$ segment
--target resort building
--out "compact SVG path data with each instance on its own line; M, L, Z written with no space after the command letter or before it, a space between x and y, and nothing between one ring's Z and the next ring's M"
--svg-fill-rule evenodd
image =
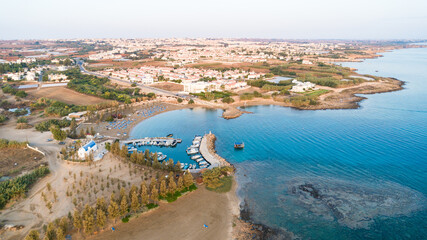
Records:
M83 111L81 112L76 112L68 114L68 117L67 115L66 119L71 120L74 118L77 121L84 120L84 117L87 113L87 111Z
M81 147L78 151L78 156L80 159L84 159L89 156L89 154L94 152L98 149L96 144L92 139L90 142Z
M292 83L296 84L289 90L292 92L304 92L310 90L315 90L317 89L315 84L310 82L302 82L294 79L292 82Z

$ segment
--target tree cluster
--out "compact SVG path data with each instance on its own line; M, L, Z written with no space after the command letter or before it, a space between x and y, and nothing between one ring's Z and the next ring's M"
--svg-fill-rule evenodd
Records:
M116 100L120 102L129 103L140 100L144 97L153 98L156 96L153 93L149 95L150 94L141 93L139 88L119 88L115 86L110 85L110 80L107 78L100 78L95 76L83 74L77 69L71 69L65 72L69 79L71 79L68 84L68 88L69 88L82 93L96 96L108 99Z
M16 178L1 182L0 183L0 210L11 200L17 198L23 197L30 186L34 183L40 178L46 176L50 172L48 167L43 166L38 168L27 174Z

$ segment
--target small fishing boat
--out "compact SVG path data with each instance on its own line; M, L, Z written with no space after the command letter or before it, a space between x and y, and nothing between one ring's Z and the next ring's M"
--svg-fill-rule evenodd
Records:
M244 146L244 142L235 142L234 144L234 148L237 149L243 149L245 145Z
M198 155L191 156L191 159L194 160L199 158L202 157L202 156L198 154Z
M172 132L171 134L168 134L167 137L172 137L173 136Z

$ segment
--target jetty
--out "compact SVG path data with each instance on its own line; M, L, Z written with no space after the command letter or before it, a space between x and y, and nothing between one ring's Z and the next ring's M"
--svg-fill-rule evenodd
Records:
M231 166L231 164L229 163L223 158L216 153L215 146L216 136L210 132L209 134L205 134L202 139L200 146L200 153L203 157L210 165L207 169L211 169L215 167L227 166Z
M175 147L177 144L182 142L182 140L180 139L164 137L157 137L153 138L148 137L144 138L138 139L125 140L121 141L122 143L123 144L136 147L137 146L158 146L171 147Z

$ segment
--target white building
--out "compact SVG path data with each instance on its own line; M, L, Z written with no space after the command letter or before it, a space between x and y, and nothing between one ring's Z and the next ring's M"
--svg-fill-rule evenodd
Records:
M96 144L92 139L90 142L81 147L78 151L78 155L80 159L84 159L89 156L90 153L92 153L98 149Z
M211 90L215 90L215 88L213 84L206 82L197 82L193 83L184 83L184 92L191 93L199 93L208 91L209 92Z
M292 92L304 92L310 90L315 90L317 89L315 84L310 82L302 82L294 79L292 82L292 83L296 84L289 90Z
M314 64L310 61L305 59L303 61L302 59L302 64L310 65Z
M24 73L19 72L17 73L12 73L4 74L14 81L18 81L23 79L24 75Z
M48 77L49 81L53 81L58 82L65 81L67 80L67 76L64 74L49 74Z
M27 72L26 76L26 80L29 81L34 81L36 78L35 72Z

